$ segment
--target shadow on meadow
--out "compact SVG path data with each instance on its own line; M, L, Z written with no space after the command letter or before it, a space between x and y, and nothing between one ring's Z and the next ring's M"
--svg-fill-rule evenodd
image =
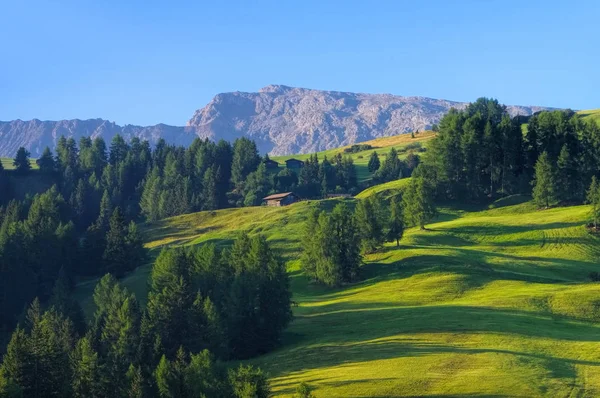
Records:
M544 365L570 377L574 365L600 366L600 361L590 361L542 353L493 347L487 348L472 348L459 345L441 344L415 338L414 334L468 334L477 335L482 333L499 334L568 341L591 342L600 342L600 327L590 324L559 319L531 312L464 306L438 306L398 307L393 303L379 303L379 308L348 309L346 304L336 309L334 304L324 311L296 318L292 333L286 331L284 348L267 355L261 362L273 376L286 375L322 367L333 367L360 362L405 357L414 357L438 354L470 354L493 353L512 355L543 361Z

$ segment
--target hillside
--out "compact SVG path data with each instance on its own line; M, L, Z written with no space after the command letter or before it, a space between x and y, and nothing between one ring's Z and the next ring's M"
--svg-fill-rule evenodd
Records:
M368 170L368 162L372 152L377 152L382 162L389 151L393 148L397 150L401 159L405 158L411 149L418 152L421 148L426 149L431 139L435 137L434 131L425 131L417 133L413 139L410 134L404 134L381 138L359 143L362 145L369 145L374 148L352 153L346 153L344 150L350 147L350 145L316 153L321 161L325 156L331 160L338 154L352 157L356 169L359 182L365 181L370 178L372 174ZM304 154L284 156L275 156L270 158L277 161L283 165L285 161L292 158L302 160L306 160L315 153L308 154Z
M593 120L600 124L600 109L596 109L592 110L583 110L578 112L584 119L589 120Z
M295 320L285 333L283 346L274 352L251 361L269 372L277 396L290 396L298 383L305 381L316 387L317 397L450 396L595 396L600 390L600 356L595 348L600 338L600 284L587 282L588 272L598 271L599 239L589 235L584 226L589 208L584 206L538 211L523 197L512 197L494 204L492 209L446 208L427 231L409 229L399 249L390 244L378 253L368 256L363 271L363 281L335 291L311 284L298 268L301 226L309 207L332 208L338 200L303 202L284 208L256 207L190 214L146 225L147 246L155 253L163 245L193 245L208 242L228 244L238 229L264 234L288 263L296 307ZM145 294L148 265L125 279L124 283L141 297ZM78 296L90 312L89 298L91 283L78 288Z
M78 141L82 136L103 137L108 143L116 133L130 139L137 136L155 145L161 137L169 144L188 145L195 137L231 140L244 136L255 140L261 152L276 155L316 152L377 138L431 128L451 107L464 108L466 103L420 97L405 97L386 94L364 94L315 90L272 85L253 93L234 92L217 94L207 105L195 112L185 127L159 124L153 126L119 125L104 119L44 121L35 119L27 121L20 120L0 121L0 156L12 157L21 146L29 150L34 158L40 156L46 146L54 148L60 136L73 137ZM547 108L532 106L508 106L509 113L528 115Z

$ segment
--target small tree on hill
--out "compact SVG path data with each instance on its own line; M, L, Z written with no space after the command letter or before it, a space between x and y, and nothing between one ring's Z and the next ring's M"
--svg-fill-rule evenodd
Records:
M547 152L543 152L539 157L535 167L535 175L533 183L534 184L533 193L533 200L540 208L543 207L548 208L557 201L556 188L556 173L554 168L552 165Z
M395 196L391 199L390 210L390 217L388 226L387 241L390 242L396 241L397 246L399 246L399 242L402 238L404 231L404 213L401 200L400 202Z
M376 151L373 151L371 155L368 164L368 168L369 172L373 173L377 171L380 167L380 160L378 155Z
M424 230L426 224L430 222L437 214L437 209L434 202L434 197L435 191L434 182L424 173L420 173L421 167L420 165L403 197L405 216L409 224L417 226Z
M598 221L600 218L600 185L597 180L596 176L592 176L592 181L587 193L587 201L591 206L590 214L593 221L594 227L596 230L598 227Z
M17 173L22 174L26 174L30 171L31 167L29 159L30 154L24 147L20 147L17 152L13 164L15 168Z

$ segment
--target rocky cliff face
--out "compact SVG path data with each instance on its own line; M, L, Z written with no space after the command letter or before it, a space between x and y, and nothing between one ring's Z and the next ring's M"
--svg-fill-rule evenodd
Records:
M128 140L136 136L155 144L162 136L169 143L185 145L190 144L195 137L193 128L171 126L160 124L155 126L143 127L131 125L121 126L103 119L48 121L33 120L29 121L18 120L7 122L0 122L0 156L7 157L13 157L19 147L26 147L30 152L32 157L39 157L46 146L53 149L61 136L72 137L78 141L81 137L88 136L93 138L102 136L109 144L114 135L120 134Z
M269 152L274 155L315 152L376 138L432 128L451 107L464 108L466 103L419 97L405 97L386 94L366 94L326 91L270 85L255 93L236 92L219 94L203 108L196 111L185 127L172 126L161 124L145 127L129 125L121 126L103 119L50 121L37 120L0 122L0 156L12 157L20 146L27 148L34 157L38 157L47 145L52 149L61 135L78 139L83 136L102 136L108 143L115 134L121 134L127 139L137 136L154 144L162 137L170 144L188 145L196 136L203 138L233 140L244 135L256 141L262 153ZM513 115L519 114L528 115L547 108L539 107L509 106L508 110Z
M244 135L256 140L262 152L269 152L274 155L315 152L376 138L432 128L451 107L462 109L467 103L419 97L405 97L386 94L366 94L326 91L272 85L263 88L257 93L234 92L217 95L209 104L195 113L188 123L202 137L231 139ZM508 106L511 115L528 115L547 108L538 107Z

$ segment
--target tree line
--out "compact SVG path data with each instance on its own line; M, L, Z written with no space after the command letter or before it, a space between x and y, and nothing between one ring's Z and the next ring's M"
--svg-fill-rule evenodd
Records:
M303 270L307 276L320 283L330 286L338 286L355 281L359 278L363 255L375 252L381 248L385 242L395 242L398 247L406 227L417 226L422 228L438 214L435 204L435 189L424 176L422 170L419 166L415 171L412 179L404 194L393 196L388 203L376 195L358 201L353 209L344 202L337 204L330 213L314 208L309 214L305 223L302 241L303 250L300 261Z
M93 295L96 311L88 325L75 322L71 316L78 305L69 297L68 282L63 274L58 280L48 305L44 307L36 298L28 310L23 322L13 332L0 368L0 397L203 397L270 397L270 386L261 369L245 366L227 370L222 360L248 358L268 351L278 343L281 333L291 319L291 298L288 275L282 262L273 252L263 237L241 235L229 249L221 250L209 245L188 249L163 249L157 259L150 276L148 302L144 310L134 295L128 291L109 273L98 282Z
M586 198L586 190L600 169L600 127L592 121L584 121L575 112L568 110L544 111L527 118L522 116L510 117L505 107L494 100L481 98L460 111L453 109L440 120L438 135L434 138L424 159L425 163L430 170L428 179L436 189L437 196L446 200L465 200L473 202L482 202L513 194L533 194L536 203L543 207L561 203L582 203Z

